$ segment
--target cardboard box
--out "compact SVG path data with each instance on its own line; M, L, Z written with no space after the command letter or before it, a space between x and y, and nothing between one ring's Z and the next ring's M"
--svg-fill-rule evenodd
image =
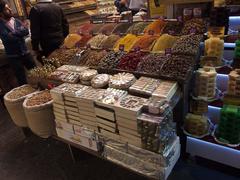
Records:
M76 116L74 117L79 117L79 113L73 111L67 110L66 111L67 115Z
M137 120L133 121L135 120L128 119L123 117L117 116L116 115L117 123L117 124L123 127L128 128L132 130L133 130L137 131L138 129L137 124Z
M100 129L100 132L102 136L108 138L118 141L120 141L120 135L115 133L113 133L103 129Z
M65 102L65 106L75 107L74 108L76 107L77 109L78 107L78 106L76 102L66 101Z
M95 112L85 111L79 110L79 113L80 115L89 116L96 118L96 116Z
M66 114L66 111L64 109L56 108L54 106L53 111L61 114Z
M140 138L141 136L137 131L126 128L119 125L118 127L119 131L119 133L120 135L127 134L138 137Z
M103 109L96 107L95 106L95 110L96 116L97 116L107 119L113 122L115 122L116 121L114 112L112 111L108 111L110 110Z
M109 121L100 117L96 117L97 122L101 124L103 124L107 126L111 127L115 129L118 128L115 126L117 126L115 122Z
M84 127L83 126L73 125L73 128L76 135L83 136L94 139L98 139L98 137L94 131Z
M71 111L79 113L77 112L79 112L77 107L75 107L65 106L65 109Z
M65 110L65 106L60 104L54 103L53 104L54 109L55 108L59 108L60 109Z
M72 141L72 137L74 134L70 132L66 131L62 129L56 128L57 135L61 138L66 139L64 140Z
M99 123L97 123L97 124L100 129L104 129L113 133L117 132L116 131L116 128L113 128L103 124Z

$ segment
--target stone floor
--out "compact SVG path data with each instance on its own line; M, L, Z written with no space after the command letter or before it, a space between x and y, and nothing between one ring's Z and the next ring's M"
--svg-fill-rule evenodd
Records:
M0 106L0 180L142 180L143 178L137 175L110 163L92 156L87 156L82 153L80 154L85 157L74 164L72 160L66 145L53 139L43 140L35 136L26 139L19 128L16 127L11 121L9 116L4 109ZM222 180L240 180L240 171L234 170L230 168L222 168L218 169L215 165L211 165L211 167L196 164L195 160L189 160L187 161L179 160L172 173L169 178L169 180L211 180L215 179Z

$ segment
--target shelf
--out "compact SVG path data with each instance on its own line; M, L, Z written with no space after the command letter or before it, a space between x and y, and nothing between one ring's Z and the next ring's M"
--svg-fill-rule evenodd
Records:
M189 153L193 156L196 156L204 158L215 161L219 163L227 165L235 168L240 169L240 147L236 148L232 148L217 144L213 142L210 142L203 140L190 137L187 137L187 153ZM210 140L211 138L211 141L214 141L213 138L209 137Z

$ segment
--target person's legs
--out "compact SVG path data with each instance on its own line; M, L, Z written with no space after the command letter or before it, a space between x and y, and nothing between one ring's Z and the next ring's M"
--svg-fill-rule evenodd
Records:
M22 64L22 60L21 57L18 57L14 58L9 58L9 62L11 67L12 68L20 86L26 84L27 82L24 68Z
M27 70L30 70L34 68L35 66L36 68L36 65L34 61L33 56L30 54L26 54L28 55L24 55L22 58L22 63Z

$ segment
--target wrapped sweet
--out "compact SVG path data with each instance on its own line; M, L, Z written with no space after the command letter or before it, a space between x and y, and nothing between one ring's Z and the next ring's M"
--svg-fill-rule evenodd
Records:
M103 88L107 86L109 82L110 78L111 77L107 74L100 74L96 75L91 81L91 84L93 88Z
M202 35L197 35L191 34L189 35L181 36L175 43L172 48L172 53L175 54L191 55L196 56L199 50L201 39L202 41Z
M97 71L92 69L87 69L89 70L86 70L80 73L80 80L85 81L91 81L93 77L94 77L99 73Z
M150 24L144 29L144 33L155 34L160 34L164 28L167 23L163 20L158 19L158 20L155 21Z
M127 35L120 39L117 43L114 48L114 51L117 51L122 50L128 52L132 49L133 45L137 42L139 38L135 35L131 34L127 34Z
M108 36L108 38L101 42L103 43L100 45L101 48L106 49L113 49L114 46L120 38L120 36L112 34L113 35Z
M219 39L221 38L216 37L213 37L209 38L209 39L205 41L205 55L213 57L217 57L217 58L219 62L217 64L221 65L222 63L222 59L224 48L224 40Z
M228 105L229 106L224 106L221 110L221 115L219 125L215 133L215 135L219 141L220 141L227 144L239 144L240 142L240 109L238 106L234 106Z
M134 50L135 49L141 49L143 51L151 51L152 48L156 40L159 36L154 35L150 35L146 34L147 35L140 36L139 40L135 43L132 49Z
M215 97L216 92L215 87L216 89L216 82L217 74L215 70L215 68L208 67L204 67L197 70L196 75L194 94L196 96L211 98Z
M79 73L89 68L85 66L81 66L69 65L64 65L60 67L56 70L61 71L66 71L79 72Z
M138 51L136 52L131 52L121 57L120 61L117 67L118 69L130 71L135 71L139 63L146 54L145 52Z
M231 95L236 96L240 96L240 69L237 69L233 71L229 74L228 90L228 94Z
M189 113L186 117L184 124L184 127L185 131L186 131L191 134L195 136L201 136L206 134L207 132L208 134L209 124L208 126L208 121L207 117L198 115L190 114Z
M139 79L129 88L130 92L134 93L138 93L139 94L151 96L154 91L158 86L160 83L160 81L156 79L146 77L142 77Z
M99 68L104 69L112 69L116 68L122 56L126 54L126 53L122 51L116 52L112 51L110 52L104 57L102 59L99 65Z
M100 48L101 43L107 39L109 37L103 34L99 34L95 36L90 39L87 44L89 46L92 48L96 48L96 49Z
M166 49L171 48L172 48L172 47L177 40L177 37L176 36L172 36L167 34L164 34L158 38L155 43L155 44L152 49L152 52L164 52Z
M113 75L110 79L109 83L109 87L118 89L122 89L124 90L129 88L136 80L135 76L133 74L127 73L120 73Z

